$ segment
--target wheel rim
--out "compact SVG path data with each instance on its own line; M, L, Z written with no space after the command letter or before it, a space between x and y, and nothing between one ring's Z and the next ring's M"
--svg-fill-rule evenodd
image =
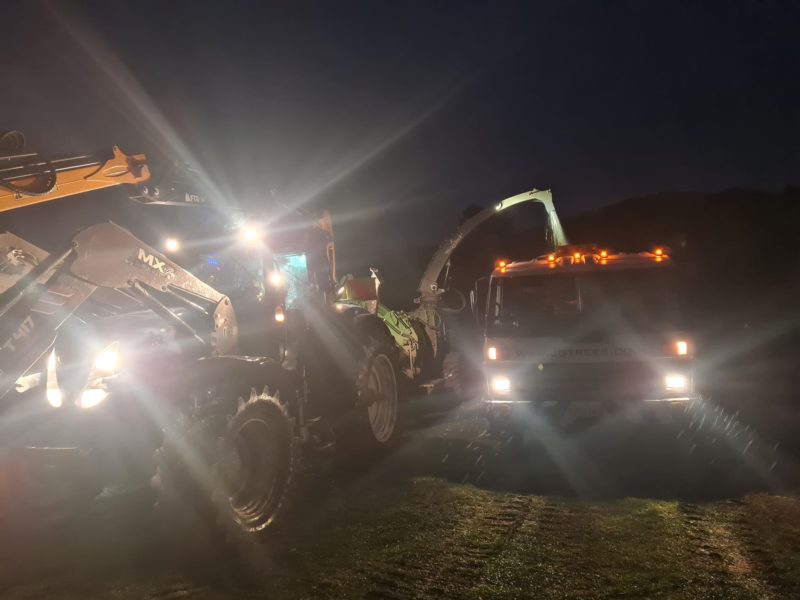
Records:
M385 443L390 439L395 429L397 418L397 386L394 374L394 370L390 360L385 354L380 354L372 360L366 380L366 388L372 400L367 409L369 424L375 440L380 443Z
M284 453L280 446L281 440L267 421L260 419L250 419L241 425L230 438L224 464L230 504L237 520L248 530L258 530L269 524L274 508L275 499L280 497L280 491L284 470L281 463Z

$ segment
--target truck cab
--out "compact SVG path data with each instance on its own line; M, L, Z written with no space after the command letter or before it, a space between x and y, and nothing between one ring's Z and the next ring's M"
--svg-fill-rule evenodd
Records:
M632 403L658 402L683 403L695 397L693 377L693 343L681 326L674 276L675 268L666 248L637 253L618 253L592 245L567 245L530 261L499 263L483 287L486 303L481 319L484 330L483 364L487 384L485 402L496 408L517 404L537 406L592 402L606 408L621 408Z

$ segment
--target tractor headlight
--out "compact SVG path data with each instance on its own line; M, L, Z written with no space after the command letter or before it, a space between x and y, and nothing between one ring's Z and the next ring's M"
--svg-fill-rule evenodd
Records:
M77 406L84 409L91 408L98 405L108 397L107 380L115 377L119 374L122 364L122 358L119 341L115 341L94 356L83 388L76 398L70 392L69 397L74 398ZM59 358L54 349L47 358L45 397L52 408L60 408L65 400L65 394L61 387L58 376Z
M79 396L77 403L80 408L87 409L98 405L107 398L108 393L104 379L115 377L119 374L122 363L119 341L115 341L100 352L95 356L88 376L86 386Z
M269 273L267 278L270 285L275 288L279 288L283 286L285 282L283 274L279 271L275 270Z
M240 225L239 234L241 241L248 245L256 245L262 242L264 238L264 229L262 223L250 222L245 222Z
M117 374L120 363L120 355L118 350L119 342L115 342L105 349L96 356L93 363L92 374L96 374L100 376L107 376Z
M171 237L164 240L164 247L168 252L172 253L176 253L181 249L181 245L180 241L176 238Z
M97 387L92 387L86 389L82 392L78 402L80 408L87 409L96 406L106 399L108 393L105 389Z
M54 349L48 357L46 375L46 398L49 404L54 408L61 408L63 401L63 395L58 383L57 370L58 358Z
M122 357L119 350L119 342L115 342L107 346L99 353L94 358L91 371L89 371L89 381L103 377L109 377L119 374L119 369L122 362Z

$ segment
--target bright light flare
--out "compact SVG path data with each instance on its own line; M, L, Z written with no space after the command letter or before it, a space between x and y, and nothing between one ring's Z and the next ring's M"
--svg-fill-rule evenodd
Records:
M277 288L283 286L285 280L283 274L278 271L271 271L268 275L268 281L271 286Z
M119 351L109 348L104 350L95 358L94 367L98 372L105 374L112 374L118 369L120 362Z
M54 349L52 350L48 358L46 376L46 398L49 404L54 408L61 408L63 401L63 395L60 389L57 377L57 366L58 360Z
M170 237L165 240L164 245L165 249L169 252L173 253L179 251L181 247L180 241L178 239Z
M494 361L498 359L498 350L495 346L491 346L487 348L487 358L490 360Z
M501 394L509 393L511 390L511 383L509 378L501 375L492 377L490 384L491 389L494 393Z
M684 356L688 354L688 342L684 340L679 340L675 342L675 349L678 356Z
M674 374L669 374L664 377L664 386L667 391L686 391L688 388L688 378L682 374L672 373Z
M108 395L105 389L97 388L88 388L82 392L79 402L79 406L83 409L93 408L105 400Z
M48 386L46 390L46 398L49 404L54 408L61 408L63 401L63 394L59 388L52 388Z
M264 232L262 227L260 225L253 223L244 223L240 229L240 235L243 242L251 245L256 244L262 241Z
M275 308L274 318L276 322L281 323L285 322L286 315L282 307L280 306L279 306Z

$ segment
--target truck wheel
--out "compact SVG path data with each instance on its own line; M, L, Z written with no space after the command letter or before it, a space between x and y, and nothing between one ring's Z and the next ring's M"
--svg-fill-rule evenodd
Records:
M356 402L356 414L361 437L373 445L380 447L389 447L397 438L399 432L398 419L398 410L400 399L400 388L398 384L396 362L396 348L390 335L382 324L370 314L356 321L359 339L363 347L358 361L355 385L357 397Z
M232 538L261 538L273 528L285 510L287 498L293 485L296 462L296 442L291 421L279 400L265 392L258 394L253 390L248 400L239 399L235 415L221 413L194 419L182 419L155 455L156 473L152 481L157 494L157 507L165 518L182 525L205 524L212 536L222 532Z
M443 364L442 371L446 387L452 391L459 402L463 402L469 399L470 391L470 387L467 381L468 369L462 354L458 352L447 353L444 359Z

